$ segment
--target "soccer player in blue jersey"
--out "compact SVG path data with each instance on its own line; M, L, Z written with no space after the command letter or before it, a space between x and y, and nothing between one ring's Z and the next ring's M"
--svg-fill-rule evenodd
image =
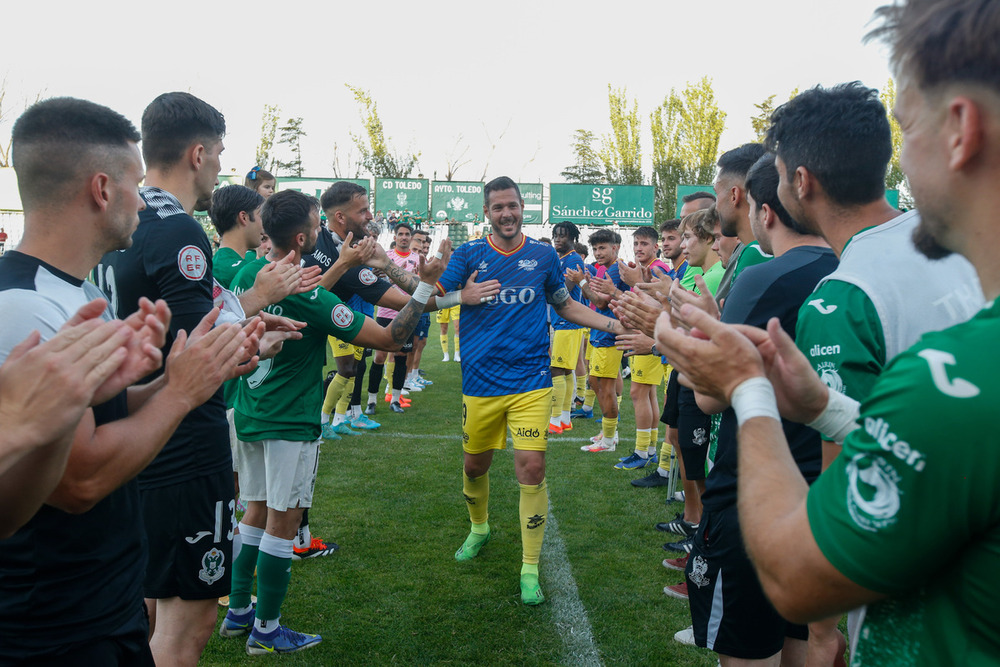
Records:
M553 386L553 402L548 432L558 434L572 429L570 416L575 390L571 375L578 363L584 328L553 313L551 319L554 332L552 340L551 366ZM567 268L583 271L585 267L582 257L575 251L574 245L579 237L579 229L571 222L565 221L554 225L552 233L553 246L559 256L560 268L565 274ZM583 297L581 290L577 285L566 282L571 298L582 303Z
M616 438L620 392L622 351L615 348L615 337L599 329L590 332L590 343L592 350L590 365L590 383L595 392L602 411L602 438L594 441L594 445L581 448L592 452L614 451L616 447ZM588 240L594 251L597 272L588 282L580 271L568 270L567 277L573 282L579 284L584 296L598 314L613 317L610 302L616 295L629 290L629 286L620 277L618 262L618 253L621 241L621 235L608 229L602 229L590 235Z
M480 279L500 281L500 294L484 299L477 305L463 305L459 322L463 333L463 438L464 460L463 491L472 524L470 534L454 556L460 561L472 560L491 537L488 521L489 471L495 450L505 448L507 428L512 432L515 472L520 486L520 521L523 549L520 583L522 603L536 606L544 601L537 574L548 505L545 471L545 455L552 388L545 303L551 304L557 315L575 323L614 334L622 330L619 321L597 314L570 297L555 249L522 234L523 201L515 181L501 176L484 186L484 214L493 232L485 238L469 241L456 250L439 282L442 291L460 289L475 271Z

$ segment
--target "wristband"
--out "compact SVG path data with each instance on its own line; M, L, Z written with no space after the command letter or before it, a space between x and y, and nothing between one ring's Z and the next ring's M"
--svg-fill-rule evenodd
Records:
M747 420L758 417L768 417L780 421L780 417L773 388L770 382L765 377L754 377L740 383L733 392L730 402L736 414L738 425L742 426Z
M461 291L453 291L437 297L436 301L438 308L442 310L456 306L461 304Z
M851 431L859 427L858 420L860 415L859 410L859 402L839 392L829 389L828 394L828 402L822 413L814 420L806 425L816 430L834 442L841 443Z
M584 279L580 281L579 286L581 289L585 288L588 284L588 280Z
M412 299L423 305L425 305L434 292L434 286L424 282L420 282L418 286L415 290L412 296Z

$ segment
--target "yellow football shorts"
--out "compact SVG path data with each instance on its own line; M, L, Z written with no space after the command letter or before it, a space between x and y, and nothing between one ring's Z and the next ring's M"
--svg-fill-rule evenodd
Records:
M664 366L661 362L659 356L647 355L638 355L630 357L631 378L633 382L651 385L659 385L663 380L663 374Z
M552 343L551 366L569 370L575 369L579 355L583 333L583 329L563 329L555 330Z
M450 308L437 310L436 321L440 324L446 323L450 320L454 321L459 319L460 315L460 306L454 306Z
M601 378L613 378L618 376L621 367L622 351L614 347L595 347L591 346L593 350L590 361L590 375Z
M545 451L547 447L549 417L551 412L551 386L528 392L498 396L479 397L463 395L463 450L470 454L480 454L490 449L505 449L508 427L512 437L514 449L538 451Z
M353 345L332 336L328 336L328 340L332 350L334 357L343 357L355 355L355 350Z

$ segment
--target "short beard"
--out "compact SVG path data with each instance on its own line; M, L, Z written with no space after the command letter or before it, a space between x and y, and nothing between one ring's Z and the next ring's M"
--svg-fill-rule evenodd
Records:
M913 233L913 241L915 246L918 251L931 260L936 260L946 258L954 253L940 244L932 231L928 229L925 222L921 220L920 224L916 227Z

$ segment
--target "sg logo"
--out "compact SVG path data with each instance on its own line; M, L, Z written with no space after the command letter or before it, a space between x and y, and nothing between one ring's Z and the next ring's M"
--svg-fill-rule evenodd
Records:
M604 205L608 205L612 203L613 199L612 194L613 196L614 189L609 187L599 188L592 188L592 201L599 202Z

